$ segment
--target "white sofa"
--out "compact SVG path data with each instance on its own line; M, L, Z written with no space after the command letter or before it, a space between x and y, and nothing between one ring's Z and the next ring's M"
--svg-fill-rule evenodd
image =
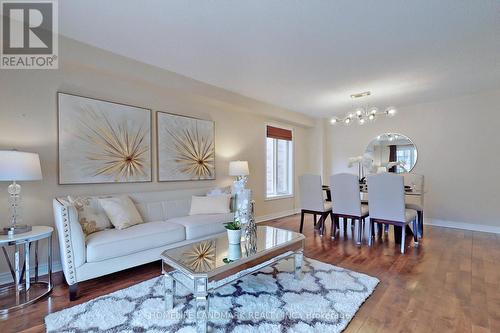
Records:
M207 194L207 189L197 189L195 190L163 191L136 193L127 193L136 205L145 223L133 226L122 230L114 229L108 229L85 236L79 223L76 208L68 203L64 198L56 198L53 202L55 224L57 229L63 270L65 278L70 288L70 300L76 299L78 292L78 282L87 280L143 264L159 260L161 252L166 249L180 246L204 239L225 231L223 223L231 221L234 213L224 214L194 215L189 216L191 195L203 195ZM100 210L97 200L93 200L96 209Z

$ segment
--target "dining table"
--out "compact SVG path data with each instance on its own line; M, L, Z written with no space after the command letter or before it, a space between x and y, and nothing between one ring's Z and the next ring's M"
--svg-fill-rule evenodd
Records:
M405 196L421 196L425 194L425 192L418 191L411 188L405 186ZM394 226L394 235L395 241L398 245L401 241L401 235L402 229L398 226ZM330 202L332 201L331 194L330 186L326 185L322 185L322 189L326 194L326 201ZM360 184L360 193L368 194L368 192L366 184ZM316 225L316 229L322 229L324 221L323 222L321 218ZM413 231L408 225L406 228L406 233L413 236Z

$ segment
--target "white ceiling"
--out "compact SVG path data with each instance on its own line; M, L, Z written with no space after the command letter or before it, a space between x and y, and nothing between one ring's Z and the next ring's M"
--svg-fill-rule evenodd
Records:
M306 0L191 1L185 0L168 1L160 0L139 1L135 0L73 0L59 1L60 33L77 40L229 90L283 107L315 116L328 116L351 108L352 103L349 94L370 89L373 94L367 102L381 107L390 105L399 106L423 102L500 87L500 0L420 0L416 1Z

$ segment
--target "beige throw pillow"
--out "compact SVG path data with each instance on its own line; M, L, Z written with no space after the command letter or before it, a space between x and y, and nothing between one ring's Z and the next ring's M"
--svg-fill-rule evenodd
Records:
M230 200L231 196L226 194L214 196L192 196L191 207L189 215L210 214L224 214L230 212Z
M89 197L78 197L68 196L67 199L69 204L74 206L76 208L78 215L78 221L82 228L82 230L86 236L93 233L107 229L111 228L113 227L109 219L104 213L97 210L97 203L95 198Z
M124 229L137 224L143 223L143 220L138 211L136 207L132 201L128 196L124 195L122 196L113 197L105 198L101 198L98 200L103 209L108 217L115 228L120 229Z
M223 188L218 187L210 189L207 193L206 196L216 196L220 195L229 194L231 193L231 187L225 187Z

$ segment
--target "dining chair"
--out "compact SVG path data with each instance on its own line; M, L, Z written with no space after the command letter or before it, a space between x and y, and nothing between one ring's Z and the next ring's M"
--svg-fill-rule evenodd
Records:
M406 196L406 208L413 209L417 211L418 224L418 229L419 237L423 237L424 208L424 176L419 174L409 173L403 173L404 181L404 185L409 186L415 191L420 193L420 195L411 195Z
M405 200L404 179L402 175L390 173L379 173L381 174L369 175L367 178L368 183L370 219L369 236L369 244L371 247L374 223L383 224L387 224L401 227L401 253L405 254L405 245L406 227L409 223L413 223L414 231L417 227L417 214L416 210L410 209L406 209L405 204ZM418 246L418 234L414 232L414 243Z
M316 226L316 216L319 215L320 219L318 223L322 223L320 229L320 234L323 236L327 217L332 214L332 202L328 202L324 200L321 179L320 175L305 174L299 177L301 214L300 231L302 234L305 214L312 214L314 218L314 223Z
M362 232L366 218L369 214L368 206L361 203L359 180L356 175L347 173L341 173L330 176L330 183L332 199L335 204L332 208L332 239L335 239L336 229L340 218L347 219L358 223L357 245L361 245L362 241Z

